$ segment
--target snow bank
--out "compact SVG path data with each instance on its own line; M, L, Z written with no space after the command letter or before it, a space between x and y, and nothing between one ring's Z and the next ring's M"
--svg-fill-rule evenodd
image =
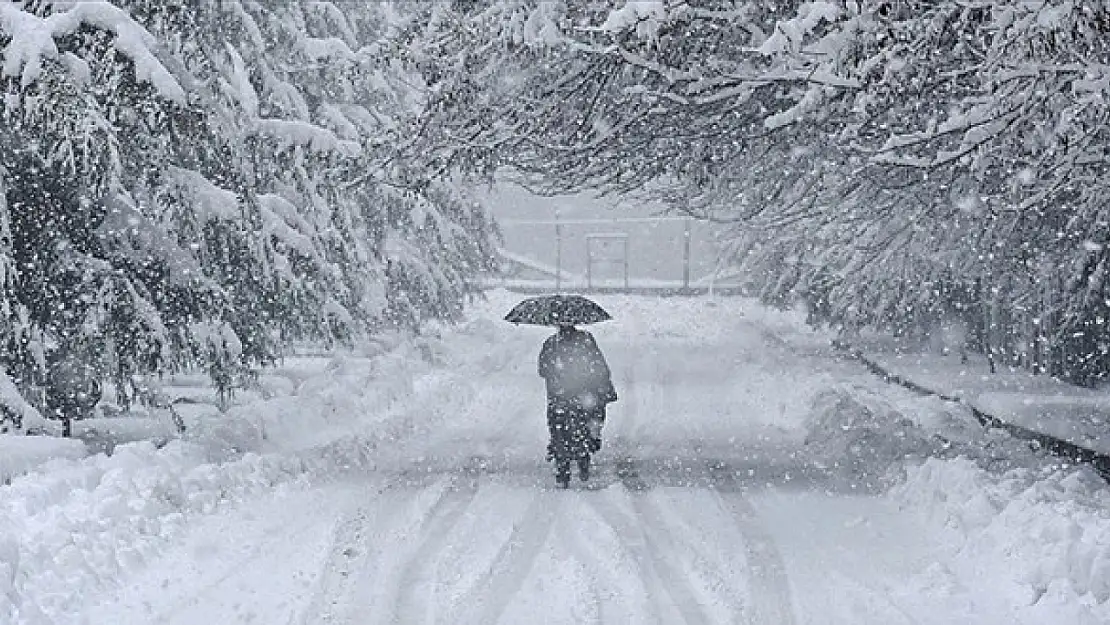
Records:
M956 353L947 355L901 350L897 346L871 341L859 350L865 357L883 370L931 391L955 398L1005 423L1059 439L1102 454L1110 454L1110 397L1103 391L1080 388L1045 375L1035 375L1027 371L1002 367L992 374L985 359L978 355L970 355L965 364Z
M0 484L9 483L12 478L30 471L52 460L82 458L87 455L86 447L82 441L73 439L65 439L47 436L0 435Z
M161 450L149 441L120 444L111 456L88 456L81 441L23 437L12 443L18 454L3 445L17 437L0 437L0 469L13 475L10 484L0 489L0 624L42 624L62 622L128 575L135 574L176 540L196 516L279 489L290 489L412 459L401 445L406 439L420 440L457 415L459 404L472 398L485 373L498 372L512 361L530 338L512 326L479 316L455 329L431 328L427 335L412 340L392 335L347 353L326 357L295 357L270 371L254 400L241 402L222 414L207 406L181 405L188 428L182 439L169 441Z
M72 438L82 441L90 452L111 454L117 446L130 442L149 441L160 447L178 436L178 432L168 413L161 415L140 415L134 414L111 417L98 417L72 422Z
M832 385L815 396L806 419L806 448L814 464L835 477L860 487L883 489L903 481L908 466L916 466L928 458L964 458L982 468L998 472L1018 468L1031 470L1054 465L1056 459L1046 452L1033 450L1027 441L1015 438L1003 430L983 428L967 406L933 396L922 396L880 381L864 379Z
M945 447L943 439L929 431L886 398L869 389L853 385L841 385L822 392L814 399L807 425L806 447L816 465L836 476L864 488L888 485L899 473L906 462L940 453Z
M1103 393L1084 394L1085 389L1076 389L1068 395L1045 395L1030 393L987 392L980 395L971 402L979 409L1007 423L1019 426L1110 456L1110 396Z
M1066 623L1080 625L1110 623L1110 489L1091 469L1019 469L1000 474L986 471L968 459L930 459L920 466L909 469L906 481L890 493L908 509L923 511L926 523L947 535L960 578L974 581L997 595L1000 587L1010 589L1014 623Z
M1091 468L1060 467L1060 460L998 429L982 429L965 405L931 396L920 396L876 380L837 384L815 396L807 422L806 448L814 463L851 485L881 491L901 509L919 515L923 530L934 534L944 547L911 585L899 591L930 596L967 615L966 622L985 622L988 614L1006 614L1001 622L1025 624L1061 623L1089 625L1110 623L1110 490ZM1095 425L1105 401L1097 397L1077 398L1078 392L1049 379L1007 372L987 376L976 372L977 363L961 365L957 357L883 353L897 373L965 400L979 401L1000 413L1058 415L1063 425L1084 414ZM793 330L791 316L782 315L776 327L794 348L819 347L820 337Z
M0 526L6 528L0 542L0 621L11 623L62 623L87 596L102 590L123 572L143 564L180 533L188 514L211 512L223 502L242 499L293 482L305 474L305 465L291 458L250 454L226 465L207 464L205 455L195 446L173 441L161 452L148 442L122 446L111 456L100 455L84 460L53 460L44 472L16 478L0 492Z

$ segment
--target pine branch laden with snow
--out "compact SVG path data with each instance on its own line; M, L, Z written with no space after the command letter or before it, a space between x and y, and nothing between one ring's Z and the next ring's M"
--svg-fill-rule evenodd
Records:
M404 27L417 8L321 3L264 4L236 1L200 4L179 0L160 3L121 0L84 3L0 3L4 127L0 149L8 169L5 195L18 219L12 224L13 259L29 267L4 300L5 310L25 309L35 330L53 339L104 331L106 369L125 386L127 376L188 366L231 368L268 362L281 350L281 341L350 338L378 327L388 314L388 290L419 288L416 320L453 316L482 260L478 250L491 235L491 225L460 209L452 185L430 194L428 174L417 164L399 179L385 163L400 163L399 146L424 104L419 79L404 52L411 41ZM389 285L383 247L388 231L416 245L408 270L436 276L435 281ZM73 286L68 275L80 275L81 305L61 316L46 309L33 293L56 293ZM418 224L403 217L408 208L389 207L382 188L408 187L433 220ZM231 351L209 348L198 323L230 328L240 347ZM98 270L74 273L76 257ZM22 367L25 356L13 352L2 359Z
M49 431L49 424L37 409L25 400L19 389L6 372L0 371L0 434L7 434L14 433L21 434L30 431Z
M40 79L46 62L59 60L60 56L56 41L73 36L82 30L95 29L111 33L114 37L112 45L115 50L129 59L137 80L151 85L160 96L179 105L185 105L187 95L176 78L160 61L152 48L158 44L155 38L123 10L109 2L77 2L43 18L24 11L15 3L0 3L0 29L9 39L3 50L4 66L1 75L5 78L18 78L20 87L27 88ZM79 80L84 78L84 59L72 59L70 67L75 78Z
M841 67L842 39L831 34L835 25L850 28L854 18L826 3L803 3L794 14L784 15L769 8L739 7L723 2L682 3L630 2L616 9L607 3L538 3L508 0L443 23L467 25L460 33L480 33L492 42L484 45L452 31L438 34L437 45L427 52L444 65L434 75L443 77L433 109L445 111L431 126L443 132L430 136L431 146L443 145L439 158L483 163L508 149L513 151L512 166L532 172L555 190L596 187L620 192L641 187L647 182L704 163L721 162L743 148L751 138L821 115L824 103L860 86ZM504 33L531 20L549 21L563 36L548 45L519 46L524 36ZM792 37L789 42L761 47L776 28ZM451 73L464 58L469 71Z

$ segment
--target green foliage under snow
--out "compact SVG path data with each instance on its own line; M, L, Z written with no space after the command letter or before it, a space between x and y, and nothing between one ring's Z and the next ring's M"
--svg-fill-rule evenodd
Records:
M424 169L400 151L424 106L425 90L412 59L413 41L402 36L419 14L402 3L266 3L194 0L89 2L11 1L0 1L0 287L0 362L23 396L39 407L48 359L59 353L95 365L98 376L115 382L125 402L134 391L135 377L197 367L207 368L221 388L233 387L255 366L271 361L293 340L345 340L396 325L413 326L428 318L452 318L472 289L471 278L491 265L493 228L485 212L445 175ZM6 392L9 417L26 414L26 405Z

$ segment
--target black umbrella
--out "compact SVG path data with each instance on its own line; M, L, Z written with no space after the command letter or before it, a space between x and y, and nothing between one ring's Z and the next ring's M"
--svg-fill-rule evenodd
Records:
M514 323L554 326L562 324L575 325L584 325L608 320L612 317L595 302L578 295L549 295L530 298L519 303L506 315L505 320Z

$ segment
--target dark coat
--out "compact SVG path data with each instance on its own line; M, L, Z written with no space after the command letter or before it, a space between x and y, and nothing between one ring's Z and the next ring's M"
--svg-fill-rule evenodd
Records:
M548 400L588 408L602 407L606 404L616 400L617 396L611 380L611 372L601 351L590 333L570 327L565 327L545 341L538 358L538 373L546 382Z

